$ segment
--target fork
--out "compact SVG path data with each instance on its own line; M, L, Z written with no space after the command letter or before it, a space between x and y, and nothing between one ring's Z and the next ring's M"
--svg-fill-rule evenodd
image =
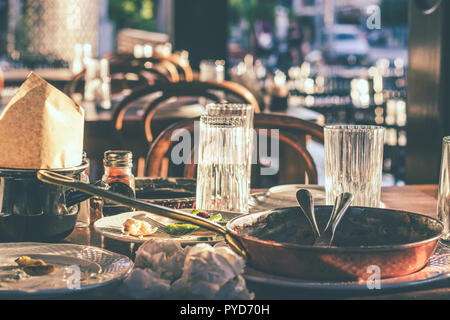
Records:
M133 218L145 221L149 223L152 227L156 227L158 231L165 233L167 233L166 230L166 225L163 224L158 221L155 220L144 213L145 214L140 214L133 217Z

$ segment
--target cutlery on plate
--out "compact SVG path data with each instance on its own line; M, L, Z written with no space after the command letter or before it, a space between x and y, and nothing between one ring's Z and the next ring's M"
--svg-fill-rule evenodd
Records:
M354 198L353 194L349 193L342 193L337 197L330 217L326 227L318 239L315 239L314 246L323 246L327 247L331 246L334 236L337 227L343 216L352 202Z

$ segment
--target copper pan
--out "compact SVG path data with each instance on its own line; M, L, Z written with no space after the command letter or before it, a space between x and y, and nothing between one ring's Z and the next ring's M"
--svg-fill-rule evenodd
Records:
M228 222L225 227L202 218L181 211L134 199L96 187L50 171L41 170L36 174L40 180L47 183L69 187L78 190L124 205L202 227L223 236L231 248L237 253L247 259L247 263L252 267L265 272L303 279L314 280L340 281L345 280L363 280L373 275L374 270L378 270L382 278L398 277L413 273L424 267L436 248L444 226L437 220L426 216L408 212L384 209L351 207L346 214L345 218L360 214L368 214L379 213L389 226L389 218L397 221L398 218L417 224L419 230L427 235L401 244L354 247L350 246L342 247L320 247L264 240L251 236L248 230L274 213L281 215L288 215L297 214L302 217L297 207L283 208L260 213L254 213L237 217ZM331 207L324 206L316 208L319 217L331 213ZM345 224L344 218L338 229ZM309 225L305 217L305 225ZM336 233L336 243L338 238Z

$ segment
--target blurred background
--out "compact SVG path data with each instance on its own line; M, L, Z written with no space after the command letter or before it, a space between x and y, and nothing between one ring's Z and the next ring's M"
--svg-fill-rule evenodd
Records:
M371 124L381 125L387 127L384 166L384 185L398 185L414 182L426 182L436 178L439 154L436 144L432 142L434 159L419 158L429 144L423 141L411 147L411 156L407 156L412 134L422 135L435 127L432 121L425 127L408 128L410 113L408 105L408 73L416 69L408 61L416 48L428 49L423 42L424 36L418 36L417 25L424 24L419 13L424 15L441 1L375 0L64 0L0 0L0 68L4 73L5 87L2 91L1 104L5 105L20 83L19 69L37 70L61 87L82 69L83 59L111 57L111 53L143 56L147 45L161 45L187 59L196 76L211 77L215 80L228 79L242 84L252 92L265 110L278 111L286 108L300 110L305 117L323 125L338 123ZM431 51L436 49L438 43L449 43L443 35L448 6L442 4L444 13L429 13L427 18L440 23L428 35L436 40ZM411 169L407 175L408 161L431 166L430 173L419 175ZM222 68L223 75L209 74L211 63ZM448 128L448 119L445 125L439 124L438 137ZM440 118L449 113L438 106L442 113L429 112ZM413 121L421 110L410 114ZM45 73L58 68L59 74ZM432 14L439 14L439 19L433 18ZM440 63L436 69L443 70Z

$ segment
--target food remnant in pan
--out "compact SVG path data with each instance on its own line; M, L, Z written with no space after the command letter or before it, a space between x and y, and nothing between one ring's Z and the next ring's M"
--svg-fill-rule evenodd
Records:
M54 265L45 265L41 266L31 266L23 267L24 272L31 276L37 276L46 275L54 272L56 270L55 269Z
M134 219L130 218L125 221L122 226L122 232L128 235L139 237L143 237L146 236L151 235L157 231L157 228L153 228L150 224L144 221Z
M27 256L21 256L14 261L22 268L25 273L31 276L37 276L46 275L54 272L56 270L55 269L54 265L50 265L45 263L42 259L33 259Z
M27 256L22 256L18 258L14 261L21 267L25 267L40 266L44 266L47 264L41 259L33 259Z

